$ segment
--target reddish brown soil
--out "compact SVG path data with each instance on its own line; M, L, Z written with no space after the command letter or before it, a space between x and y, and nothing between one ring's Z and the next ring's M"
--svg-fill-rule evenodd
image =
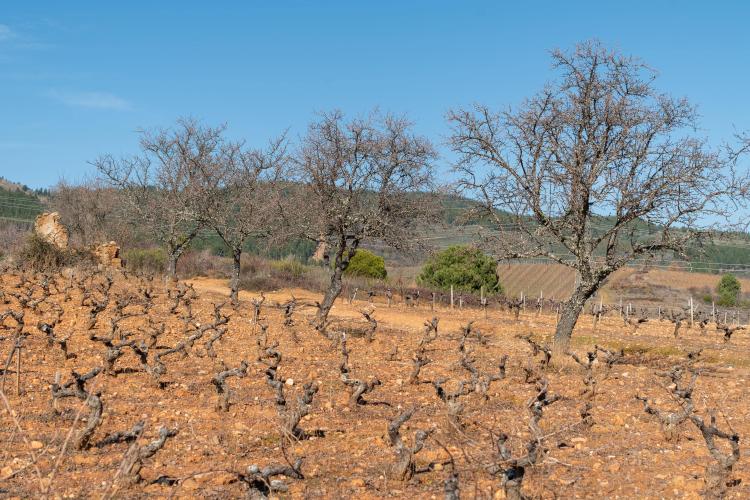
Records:
M305 382L316 382L320 388L301 427L308 432L323 431L325 436L292 442L281 436L273 390L267 385L256 345L259 330L252 323L251 293L243 293L240 311L222 310L231 317L226 335L215 344L216 358L208 357L203 338L183 358L179 353L165 358L167 388L159 389L130 351L116 362L119 375L98 375L86 387L100 392L105 409L94 442L113 432L128 430L140 419L146 424L139 446L154 440L160 426L178 428L178 434L142 466L142 483L130 486L115 477L128 447L127 443L78 451L71 443L84 424L79 400L70 398L59 401L60 415L53 413L50 385L59 371L63 382L70 380L71 369L83 373L102 364L103 345L90 339L84 328L90 307L81 305L77 288L66 303L52 285L52 295L34 312L26 309L20 397L15 392L15 360L8 371L5 392L15 420L4 406L0 412L0 438L4 444L0 462L0 497L197 497L234 498L247 496L247 488L235 475L252 465L286 464L282 446L290 460L303 457L302 480L282 478L290 490L279 497L372 498L390 497L441 498L451 453L456 464L463 498L504 498L501 478L490 474L487 468L498 461L492 435L507 433L514 456L522 455L529 436L527 405L537 389L523 380L531 349L517 335L530 333L542 343L553 331L554 317L524 314L518 323L506 312L490 311L487 320L481 311L391 307L376 302L374 316L380 323L373 342L349 337L351 376L361 378L376 376L383 383L365 398L370 404L351 406L339 372L340 352L308 325L316 295L298 289L269 294L261 316L268 325L269 341L279 341L281 378L294 380L284 388L289 405L295 404ZM645 414L636 394L646 395L660 408L674 410L674 403L658 372L684 360L686 351L704 348L694 399L701 416L716 408L719 426L742 436L743 455L732 474L742 482L728 491L729 498L750 498L750 466L743 446L750 433L748 394L749 334L740 330L727 345L711 326L704 335L696 327L675 340L670 323L648 322L635 335L616 318L605 318L594 335L588 316L578 326L573 345L580 355L597 344L626 349L625 363L615 365L606 379L598 366L598 393L593 401L593 427L582 425L580 417L583 370L566 361L546 370L550 391L565 398L546 408L541 424L546 436L544 459L527 471L522 490L529 496L545 498L630 498L699 497L705 468L712 461L701 435L689 422L681 425L678 439L666 440L655 417ZM459 326L470 320L490 339L486 346L471 340L467 344L480 371L493 372L501 355L509 355L506 379L492 383L486 401L478 394L463 396L462 430L448 423L445 406L429 383L406 384L421 335L421 325L434 314L440 318L439 337L427 347L431 363L423 368L419 380L430 381L444 376L450 389L469 376L459 363ZM388 442L386 424L404 409L415 405L417 412L401 431L409 445L417 429L435 429L416 459L418 467L438 464L404 483L391 476L395 452ZM184 338L183 305L170 315L163 285L155 281L156 305L151 312L152 320L168 325L157 345L171 347ZM226 299L224 284L213 280L193 280L199 296L192 305L198 323L211 322L212 304ZM211 380L223 363L232 369L245 359L249 364L247 378L229 378L231 408L228 412L216 411L217 394ZM52 302L65 310L56 334L70 334L70 360L36 328L37 322L53 315ZM95 332L105 336L116 297L128 290L137 294L141 281L116 275L109 307L99 315ZM281 309L272 306L284 302L293 294L303 303L294 315L296 325L284 328ZM359 310L369 305L363 300L351 305L339 301L332 314L359 320ZM140 315L121 321L122 330L141 340L146 322ZM12 344L13 319L6 318L0 348L7 354ZM1 278L4 292L17 291L18 275L10 272ZM21 309L17 300L8 295L0 312ZM179 480L173 485L149 484L162 475ZM68 281L58 276L60 290ZM395 360L386 360L396 346Z

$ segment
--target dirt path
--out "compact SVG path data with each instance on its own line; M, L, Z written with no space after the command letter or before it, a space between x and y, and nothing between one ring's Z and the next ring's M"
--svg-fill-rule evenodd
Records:
M380 324L388 328L410 331L419 331L425 322L435 316L440 318L441 329L453 331L457 331L469 321L474 320L477 327L490 327L497 324L516 324L508 319L506 314L495 311L489 311L486 319L482 318L481 312L468 308L462 310L438 307L433 312L428 305L416 307L406 307L400 304L393 305L389 308L386 303L376 301L372 304L376 311L375 317ZM264 293L268 304L281 304L295 297L301 302L300 312L311 317L315 310L315 302L321 300L321 295L298 287ZM331 312L331 317L346 319L356 318L361 319L360 311L368 307L369 303L365 300L356 300L353 304L349 304L346 298L338 298ZM199 292L216 294L225 297L230 296L227 280L208 278L195 278L187 281ZM528 315L529 322L518 323L518 333L525 333L531 327L541 327L548 328L552 326L554 317ZM240 291L240 302L249 304L251 299L259 297L260 292Z
M329 316L335 319L350 319L363 320L360 311L370 307L375 307L374 316L380 326L387 329L416 333L421 331L425 322L435 316L440 318L440 331L457 333L470 321L474 321L474 326L482 331L498 333L498 341L502 343L511 341L519 335L537 335L552 336L556 322L556 316L546 313L538 316L534 310L521 314L520 321L515 321L508 312L490 309L485 319L480 310L471 308L457 309L438 307L433 312L426 302L418 307L407 307L401 304L396 304L389 308L381 297L377 297L372 306L365 300L357 300L351 305L346 298L338 298ZM672 330L671 323L652 320L641 326L637 332L630 332L628 328L623 328L622 320L617 316L603 318L597 331L593 331L592 316L583 314L576 325L572 341L575 348L591 348L596 344L605 345L611 348L637 351L653 349L663 355L679 355L681 351L673 345L673 340L664 338L663 333ZM750 367L750 358L747 354L750 340L741 335L728 345L715 344L717 333L704 339L698 328L685 329L682 334L685 342L690 337L690 344L704 349L706 355L715 361L738 367ZM321 299L321 294L298 288L289 288L265 293L267 306L279 306L294 297L300 302L297 311L307 318L311 318L315 312L315 302ZM228 280L209 278L195 278L188 281L202 294L208 294L229 298ZM261 292L240 291L240 301L249 310L251 299L259 297ZM622 331L617 336L613 337L604 332L611 329Z

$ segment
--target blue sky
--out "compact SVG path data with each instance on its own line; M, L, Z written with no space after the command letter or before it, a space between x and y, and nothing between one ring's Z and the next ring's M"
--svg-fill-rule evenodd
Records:
M87 162L102 153L125 154L137 152L137 129L171 125L178 116L191 115L212 124L227 121L232 135L258 145L289 127L295 138L318 111L337 108L354 115L378 106L382 110L409 114L421 132L441 144L448 130L443 117L448 108L479 102L498 107L512 105L539 90L551 76L549 50L556 47L569 48L579 41L597 37L609 46L640 57L660 72L658 87L675 95L688 97L700 109L703 135L717 141L730 137L734 129L750 130L750 36L748 32L749 2L545 2L446 2L435 1L319 2L31 2L5 3L0 11L0 175L36 187L48 187L63 177L72 182L94 173Z

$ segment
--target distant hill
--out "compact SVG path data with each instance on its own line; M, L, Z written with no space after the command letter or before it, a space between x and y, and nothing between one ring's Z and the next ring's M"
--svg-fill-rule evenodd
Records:
M485 232L493 230L494 225L490 220L477 218L465 219L466 210L477 204L473 201L462 197L446 194L440 194L436 196L443 211L443 216L440 222L430 227L422 229L422 236L431 247L439 250L455 244L470 244L477 241L477 236L480 231ZM0 177L0 222L14 222L31 223L37 215L46 209L50 196L50 190L34 190L22 184ZM745 235L727 233L714 244L703 248L692 247L688 252L691 260L737 265L750 268L750 239ZM405 255L379 242L367 242L364 246L382 256L393 266L403 267L420 265L426 255ZM274 257L292 255L304 261L312 253L314 245L308 242L297 242L272 251ZM207 233L194 244L199 248L207 248L216 253L221 253L224 245L213 235ZM659 228L645 222L636 220L632 224L637 239L641 239L644 235L658 232ZM614 221L607 217L597 217L592 223L592 228L595 232L606 230ZM722 271L724 266L720 265L718 269L695 269L709 272ZM247 251L260 251L250 241ZM563 248L554 248L559 255L565 255ZM507 218L510 223L510 216L500 214L501 221Z
M4 178L0 177L0 221L5 222L33 222L35 218L39 213L43 212L49 196L49 190L33 190L24 185L10 181Z

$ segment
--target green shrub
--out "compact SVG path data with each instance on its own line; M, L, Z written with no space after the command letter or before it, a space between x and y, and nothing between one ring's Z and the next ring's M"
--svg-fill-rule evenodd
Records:
M502 291L496 269L497 264L494 258L485 254L476 247L456 245L448 248L430 258L423 267L421 272L417 279L418 283L423 286L447 290L453 285L454 290L468 292L479 292L483 286L488 294L497 293Z
M123 256L127 268L132 271L152 274L158 274L163 273L166 267L167 258L166 253L163 249L157 248L152 248L148 249L130 249L123 252Z
M387 276L384 259L381 257L369 251L362 249L358 249L350 261L344 274L350 276L358 276L384 280Z
M741 285L738 279L733 275L729 274L725 274L721 279L717 287L717 291L719 295L718 304L722 306L735 306L737 304L741 290Z

